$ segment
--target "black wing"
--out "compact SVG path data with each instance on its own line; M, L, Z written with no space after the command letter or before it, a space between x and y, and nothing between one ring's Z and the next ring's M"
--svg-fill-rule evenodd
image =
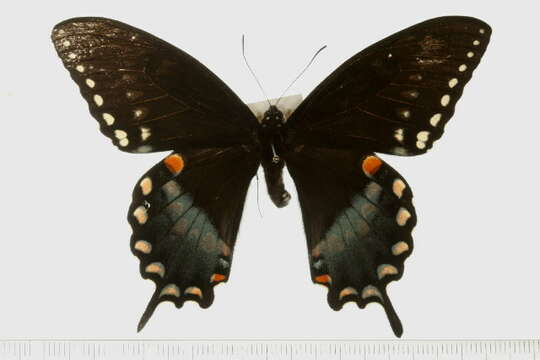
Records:
M477 19L465 17L444 17L426 21L397 33L373 45L349 59L315 89L291 116L286 124L287 147L284 157L298 190L308 244L313 281L329 286L328 300L331 307L337 310L347 301L356 301L361 308L373 301L382 303L396 336L401 336L402 327L385 291L385 284L402 276L404 259L413 251L411 231L416 223L410 188L402 177L372 153L380 152L398 155L415 155L425 153L442 134L444 126L453 114L455 105L484 52L489 41L491 30L487 24Z
M143 277L152 279L156 284L156 290L139 324L140 331L161 301L171 300L180 308L185 300L195 300L203 307L209 307L213 300L213 286L228 279L233 250L247 190L259 164L255 134L259 123L245 104L218 78L205 67L187 54L150 34L113 20L100 18L77 18L62 22L53 29L52 38L57 51L88 103L92 114L98 120L102 132L122 150L132 152L174 150L174 152L144 175L135 188L128 218L133 230L131 249L140 258L140 270Z
M133 192L133 201L128 214L128 219L133 229L131 244L132 250L140 260L140 270L143 277L151 279L156 283L156 290L139 324L140 331L161 301L173 301L179 308L187 299L196 301L205 308L211 305L214 297L213 286L228 279L234 247L247 190L259 164L257 159L250 156L241 148L230 148L188 150L170 155L151 169L140 179Z
M210 147L218 144L222 146L248 143L252 141L252 134L258 125L248 107L214 74L191 56L171 45L143 31L114 20L102 18L74 18L62 22L55 26L52 33L52 39L58 54L89 105L90 112L99 123L102 133L113 140L114 144L124 151L133 152L143 152L171 150L180 145L185 146Z
M402 326L384 289L389 281L400 279L403 272L405 258L410 255L413 247L411 232L416 223L416 216L412 201L412 193L406 181L394 170L376 156L358 151L316 148L305 146L287 158L287 165L297 188L308 246L312 280L329 287L328 302L333 309L340 310L346 301L355 301L362 308L370 302L380 302L384 308L396 335L401 336Z
M484 22L475 18L454 16L431 19L394 34L358 53L342 65L316 88L292 115L288 121L292 143L337 148L365 148L371 151L400 155L415 155L425 153L443 133L444 126L454 113L455 105L483 55L490 40L491 28Z

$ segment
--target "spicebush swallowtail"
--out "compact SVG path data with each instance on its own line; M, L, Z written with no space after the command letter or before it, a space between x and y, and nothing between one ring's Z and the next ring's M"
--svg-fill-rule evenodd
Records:
M411 231L417 222L410 187L400 174L374 154L379 153L407 156L424 154L442 136L445 125L453 115L455 105L487 47L492 31L487 24L475 18L452 16L431 19L394 34L356 54L331 74L285 119L282 109L272 104L259 121L249 109L217 76L188 54L146 32L111 19L90 17L69 19L54 26L52 40L58 54L89 105L90 112L100 125L100 130L122 151L137 153L173 151L137 181L127 219L132 227L131 250L139 258L141 277L155 281L156 289L140 321L138 330L142 329L160 302L171 301L180 308L186 300L194 300L205 309L214 301L213 286L228 280L234 247L248 187L259 166L263 167L270 197L277 207L286 206L290 198L282 179L282 170L286 163L297 189L307 241L312 281L328 287L328 304L336 311L346 302L355 301L361 309L373 301L382 304L396 337L402 335L402 325L386 293L386 284L402 277L405 260L413 249Z

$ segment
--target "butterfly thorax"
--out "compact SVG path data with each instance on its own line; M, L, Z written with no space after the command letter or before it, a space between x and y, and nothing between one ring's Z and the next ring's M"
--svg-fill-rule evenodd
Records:
M280 154L283 148L283 126L285 121L283 114L275 105L271 105L269 109L265 112L261 121L260 134L260 141L262 149L262 162L269 195L276 206L283 207L287 205L290 199L289 193L285 190L282 175L282 171L285 164L283 159Z

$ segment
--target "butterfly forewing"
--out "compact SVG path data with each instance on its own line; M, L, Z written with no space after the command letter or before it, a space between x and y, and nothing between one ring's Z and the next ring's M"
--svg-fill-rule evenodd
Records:
M145 32L114 20L99 18L75 18L60 23L53 29L52 39L58 54L80 89L83 96L88 103L91 114L99 122L102 133L112 139L114 144L122 150L132 152L143 152L171 150L178 146L188 145L202 147L253 143L252 132L258 123L249 110L225 84L203 65L189 55L169 44Z
M480 20L466 17L444 17L426 21L399 32L373 45L354 56L341 66L314 90L291 117L289 123L294 143L309 143L317 146L345 148L365 148L373 151L401 155L415 155L423 153L432 147L433 142L442 136L444 125L453 115L456 103L461 96L464 86L470 79L487 47L491 33L490 27Z

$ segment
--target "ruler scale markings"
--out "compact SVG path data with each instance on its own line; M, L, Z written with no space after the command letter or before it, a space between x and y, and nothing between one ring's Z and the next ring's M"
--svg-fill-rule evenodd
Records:
M345 340L341 341L263 340L197 340L173 341L169 340L141 341L127 340L123 341L81 340L0 340L0 360L76 360L142 360L146 359L169 360L191 359L196 360L226 359L231 360L318 360L356 360L360 359L369 360L537 360L537 355L540 351L540 340L527 340L443 341L439 340L363 341Z

